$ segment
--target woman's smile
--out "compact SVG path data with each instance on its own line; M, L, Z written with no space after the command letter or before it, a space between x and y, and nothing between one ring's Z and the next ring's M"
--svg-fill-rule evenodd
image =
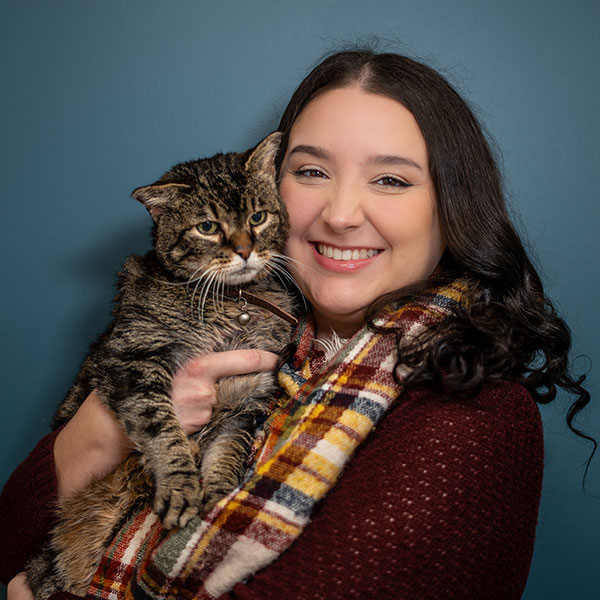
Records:
M373 248L357 247L350 247L342 248L332 245L319 242L313 244L313 248L316 254L315 261L322 267L329 270L340 273L357 270L365 267L371 264L381 254L382 250Z

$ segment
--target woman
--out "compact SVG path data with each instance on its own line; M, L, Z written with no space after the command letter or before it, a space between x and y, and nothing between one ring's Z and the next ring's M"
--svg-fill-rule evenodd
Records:
M291 230L286 250L311 309L297 334L298 352L279 374L285 399L269 420L253 474L243 488L201 522L164 538L153 553L124 549L130 561L107 559L91 588L100 597L107 593L106 581L124 597L187 596L234 598L519 598L524 587L531 558L541 486L543 456L541 424L535 403L553 400L557 384L577 395L568 420L590 400L568 371L569 332L552 307L506 213L498 170L481 129L465 102L437 72L399 55L357 51L337 53L323 61L299 86L279 123L284 137L277 161L281 193L290 214ZM131 449L115 419L92 394L65 429L44 439L4 488L0 512L14 557L4 559L3 577L12 577L41 542L51 523L50 500L76 492L94 476L111 471ZM275 356L250 350L206 356L191 363L176 376L172 399L186 433L197 431L209 418L220 376L274 368ZM9 599L29 597L21 575L9 585ZM133 532L152 529L151 514Z

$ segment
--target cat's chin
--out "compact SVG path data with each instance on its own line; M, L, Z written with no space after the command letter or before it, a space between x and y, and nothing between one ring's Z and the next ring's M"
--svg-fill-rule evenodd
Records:
M231 286L241 285L261 278L260 270L252 268L246 268L238 272L227 275L225 283Z

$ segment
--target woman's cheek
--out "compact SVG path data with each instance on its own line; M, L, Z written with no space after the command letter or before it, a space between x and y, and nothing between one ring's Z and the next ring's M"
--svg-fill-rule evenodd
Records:
M315 203L311 201L310 197L302 187L284 179L280 186L280 193L286 207L288 214L290 226L289 239L301 238L307 230L313 219L311 217L311 207Z

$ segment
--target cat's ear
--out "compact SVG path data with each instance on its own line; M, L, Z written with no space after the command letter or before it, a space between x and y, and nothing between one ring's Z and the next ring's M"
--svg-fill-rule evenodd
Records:
M164 183L158 182L154 184L137 188L131 193L132 197L142 203L150 213L155 222L166 206L185 188L190 189L189 185L181 183Z
M245 165L245 169L264 173L271 177L275 177L275 158L279 149L282 136L281 132L273 132L260 142L253 151L247 160Z

